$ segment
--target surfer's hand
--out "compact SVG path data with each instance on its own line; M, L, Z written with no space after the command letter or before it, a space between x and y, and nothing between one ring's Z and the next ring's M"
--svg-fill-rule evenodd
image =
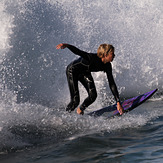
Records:
M121 116L124 112L124 110L120 103L121 102L117 102L117 109Z
M57 49L63 49L69 46L67 45L69 44L61 43L57 45L56 48Z

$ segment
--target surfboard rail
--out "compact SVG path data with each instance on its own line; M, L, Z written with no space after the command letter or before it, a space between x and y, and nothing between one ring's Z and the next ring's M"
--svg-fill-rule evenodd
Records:
M151 97L158 89L155 89L151 91L135 97L131 98L126 100L121 103L122 104L122 108L123 107L125 112L128 112L134 109L143 103ZM109 112L112 112L110 116L107 117L119 116L120 115L117 109L116 103L115 105L108 106L97 110L92 112L88 113L88 115L98 117L96 116L100 116L107 113L109 114Z

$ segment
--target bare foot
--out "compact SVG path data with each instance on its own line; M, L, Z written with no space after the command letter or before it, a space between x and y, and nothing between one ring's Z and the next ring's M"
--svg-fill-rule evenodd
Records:
M77 114L82 115L84 114L84 111L79 108L77 108Z

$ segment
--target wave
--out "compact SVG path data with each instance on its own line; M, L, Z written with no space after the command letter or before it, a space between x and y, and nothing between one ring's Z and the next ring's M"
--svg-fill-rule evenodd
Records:
M41 103L48 105L55 103L63 96L67 99L68 92L65 74L65 68L75 56L66 50L58 51L54 47L61 42L67 42L75 45L83 50L95 52L100 43L107 42L113 44L116 48L116 57L113 63L113 71L117 85L122 96L136 95L138 93L143 93L151 89L157 88L162 91L162 75L163 71L162 64L162 23L161 15L162 15L160 2L151 1L151 3L135 1L132 3L126 2L115 2L110 0L106 2L106 8L104 2L98 1L86 3L85 1L81 2L73 2L41 0L27 1L3 1L0 14L3 18L1 21L1 31L3 37L1 37L1 80L3 85L17 94L18 102L25 102L27 101ZM109 91L105 85L105 74L96 73L94 76L98 90L103 87L101 95ZM107 14L108 8L110 8L110 13ZM99 82L102 76L103 81ZM79 10L75 6L80 6Z
M121 97L125 98L135 96L155 88L159 88L158 95L162 98L163 86L163 78L162 33L162 5L161 1L145 1L135 0L131 2L127 1L112 1L114 0L104 1L99 0L91 1L68 1L62 0L58 1L54 0L2 0L0 8L0 13L1 17L0 24L0 106L0 136L1 140L0 149L2 151L16 149L42 142L51 141L57 142L57 140L67 138L79 134L106 130L109 132L115 129L122 128L117 124L120 119L110 120L115 126L108 125L108 121L101 119L96 120L86 116L81 118L74 114L68 116L64 109L69 100L69 93L67 85L65 71L66 67L71 61L77 57L68 50L56 50L55 47L59 42L66 42L74 45L85 51L91 52L95 52L99 45L104 42L114 44L116 57L113 63L113 72ZM109 89L106 78L105 73L93 73L93 75L98 92L98 98L91 108L98 108L112 102L112 95ZM136 126L140 123L145 124L149 119L145 116L136 119L132 116L130 117ZM86 92L80 84L80 90L81 100L86 96ZM143 118L145 118L145 122L143 123ZM104 126L102 130L100 126ZM129 119L124 120L129 121Z
M10 104L6 105L1 102L0 113L0 136L1 140L0 147L0 154L6 154L20 150L25 150L32 147L42 146L52 144L56 145L64 141L69 141L77 138L83 136L95 134L109 133L115 133L120 130L125 129L136 128L152 123L153 120L163 116L162 111L161 105L162 105L161 101L153 102L148 102L131 112L121 117L117 117L110 119L103 117L95 118L87 115L81 116L74 113L70 114L66 112L64 108L51 108L36 104L24 103L18 104L13 102L13 98ZM89 108L86 113L90 111Z

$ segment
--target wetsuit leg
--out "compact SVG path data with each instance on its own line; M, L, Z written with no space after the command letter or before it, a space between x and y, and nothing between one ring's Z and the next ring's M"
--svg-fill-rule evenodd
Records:
M80 108L81 110L85 110L86 106L87 107L95 101L97 97L97 94L93 78L91 74L92 73L86 73L82 75L80 75L79 80L86 89L88 93L88 96L81 105Z
M78 82L78 76L73 70L73 65L71 64L69 65L68 66L66 72L68 83L70 92L71 100L66 109L66 111L72 112L70 111L72 111L79 105L80 99L79 95Z

